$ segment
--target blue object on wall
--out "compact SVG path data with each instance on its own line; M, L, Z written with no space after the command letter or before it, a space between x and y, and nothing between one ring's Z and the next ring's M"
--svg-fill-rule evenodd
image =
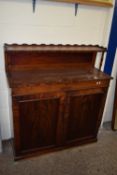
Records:
M113 17L111 30L110 35L109 41L107 54L106 59L104 70L104 72L110 75L112 71L113 64L115 56L115 54L117 46L117 0L115 0L115 5Z

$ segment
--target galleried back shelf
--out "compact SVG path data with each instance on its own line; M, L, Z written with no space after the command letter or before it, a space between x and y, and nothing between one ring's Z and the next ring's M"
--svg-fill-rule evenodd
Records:
M97 52L102 54L100 66L101 67L103 55L106 50L105 48L97 46L61 45L25 45L10 44L12 45L5 44L4 48L5 52L5 59L6 69L9 85L12 91L12 106L13 116L14 136L13 143L15 160L35 155L49 152L82 144L96 141L97 137L98 129L100 125L106 97L107 91L109 85L110 77L94 67Z

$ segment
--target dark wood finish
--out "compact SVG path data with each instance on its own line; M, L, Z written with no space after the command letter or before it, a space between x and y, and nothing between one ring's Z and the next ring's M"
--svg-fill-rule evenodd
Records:
M40 154L69 147L92 142L97 140L98 129L100 125L107 91L109 85L110 77L94 67L96 56L98 52L102 53L100 66L101 68L104 53L106 49L102 47L96 46L60 45L56 46L52 45L19 45L14 44L10 45L5 45L5 61L6 69L9 85L12 90L12 101L14 132L14 147L15 159L18 159L31 156L38 153Z
M85 138L94 138L96 133L97 121L100 121L100 112L103 101L105 91L101 89L87 89L85 90L81 90L77 92L75 92L69 93L68 98L69 104L67 116L67 121L64 123L67 123L67 134L66 139L68 143L71 142L79 140Z
M103 61L104 54L105 52L103 50L100 62L99 69L101 72L101 69Z
M14 143L18 144L16 146L17 149L16 152L19 156L19 154L23 154L26 152L33 151L33 150L38 148L38 149L55 147L57 143L58 145L59 143L59 138L61 138L62 137L58 135L59 133L58 131L62 129L60 124L62 110L61 105L62 101L62 94L56 95L58 94L51 93L53 94L48 93L50 94L43 94L23 96L13 97L13 101L14 103L13 105L15 114L14 123L18 123L14 133L17 141Z
M113 106L113 110L112 123L112 128L113 130L117 130L117 80L116 78L115 91L114 102Z
M106 49L102 47L96 46L86 46L72 45L74 46L68 45L57 45L59 46L51 45L16 45L18 44L9 45L5 44L4 49L5 47L5 55L6 69L9 73L14 70L33 70L37 69L37 70L41 69L42 70L46 69L59 68L64 68L69 67L67 68L76 67L93 67L95 62L97 52L102 52L106 51Z

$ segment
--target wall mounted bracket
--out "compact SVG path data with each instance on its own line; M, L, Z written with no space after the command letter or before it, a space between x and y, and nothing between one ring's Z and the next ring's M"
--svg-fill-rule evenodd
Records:
M36 2L36 0L32 0L33 10L33 12L35 12Z
M33 12L34 13L35 12L36 4L36 0L32 0ZM75 3L75 16L77 16L78 7L78 3Z
M78 7L78 3L75 3L75 16L77 16Z

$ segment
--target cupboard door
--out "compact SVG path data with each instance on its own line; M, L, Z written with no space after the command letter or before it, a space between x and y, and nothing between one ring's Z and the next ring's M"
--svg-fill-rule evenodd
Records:
M66 125L65 130L66 134L66 142L71 142L88 138L92 138L96 136L96 133L100 123L103 109L105 96L103 90L99 89L92 89L90 90L82 90L77 92L73 92L69 93L67 99L68 103L66 111L65 121Z
M14 108L13 110L14 114L14 131L15 137L14 135L15 147L16 155L22 154L32 150L33 151L36 149L43 149L48 148L55 147L58 141L59 142L56 137L60 138L59 134L60 134L59 130L61 126L61 121L62 107L61 105L62 101L62 97L59 93L59 95L53 94L43 94L39 95L25 96L19 97L15 97L13 98Z

